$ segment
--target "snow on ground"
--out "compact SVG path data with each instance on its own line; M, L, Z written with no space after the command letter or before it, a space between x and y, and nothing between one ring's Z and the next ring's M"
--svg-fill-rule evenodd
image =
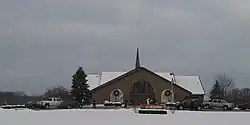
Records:
M250 112L202 112L180 111L176 111L173 115L170 111L168 115L146 115L136 114L131 110L109 109L111 110L93 109L57 110L37 111L27 110L29 109L21 110L10 110L0 109L0 124L3 125L71 125L75 124L88 125L164 125L224 125L250 125Z

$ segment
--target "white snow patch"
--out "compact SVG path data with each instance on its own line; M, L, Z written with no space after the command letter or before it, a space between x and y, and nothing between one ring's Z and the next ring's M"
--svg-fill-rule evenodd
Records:
M165 124L174 125L239 125L237 124L244 125L249 125L250 119L249 121L250 113L248 112L202 112L180 111L176 111L173 115L170 110L167 115L158 115L138 114L134 113L131 109L122 109L124 110L116 109L105 110L99 109L76 109L74 110L53 110L41 111L21 110L15 111L17 110L0 110L1 125L71 125L75 124L94 125L161 125Z
M101 85L114 79L126 73L127 72L102 72L101 81L100 85Z
M205 94L205 92L203 88L202 84L198 76L176 76L176 84L177 84L183 88L187 89L189 91L193 93L191 94Z
M89 89L91 90L99 86L100 85L100 81L101 79L100 75L96 74L91 74L87 75L87 79L86 77L87 81L88 79L87 84L91 85L90 86Z
M170 81L172 81L172 77L173 78L170 74L171 73L165 72L156 72L154 73Z
M0 108L5 107L13 107L22 106L26 106L24 105L1 105Z

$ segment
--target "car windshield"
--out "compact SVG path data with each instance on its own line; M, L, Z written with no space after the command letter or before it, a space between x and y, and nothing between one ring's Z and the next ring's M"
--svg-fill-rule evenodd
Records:
M223 103L228 103L228 102L224 100L219 100Z

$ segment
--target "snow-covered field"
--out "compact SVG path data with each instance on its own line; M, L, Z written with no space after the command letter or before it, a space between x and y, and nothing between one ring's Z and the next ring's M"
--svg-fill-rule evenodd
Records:
M75 125L73 124L82 125L250 125L250 112L202 112L180 111L176 111L173 115L170 111L168 115L146 115L136 114L131 110L123 110L119 109L109 110L94 109L64 110L57 110L37 111L27 110L29 109L21 110L8 110L0 109L0 124L3 125Z

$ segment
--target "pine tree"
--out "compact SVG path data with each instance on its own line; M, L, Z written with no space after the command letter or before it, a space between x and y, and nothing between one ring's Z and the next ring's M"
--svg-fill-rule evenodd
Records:
M88 88L89 88L89 84L88 86L86 78L87 76L83 70L83 68L81 67L79 67L76 72L72 77L73 78L72 80L72 84L71 89L72 87L71 94L72 98L73 96L73 100L75 100L80 103L86 104L90 104L91 92Z
M213 87L210 92L210 99L219 98L223 98L223 92L220 86L220 84L216 79L216 82L213 86Z

